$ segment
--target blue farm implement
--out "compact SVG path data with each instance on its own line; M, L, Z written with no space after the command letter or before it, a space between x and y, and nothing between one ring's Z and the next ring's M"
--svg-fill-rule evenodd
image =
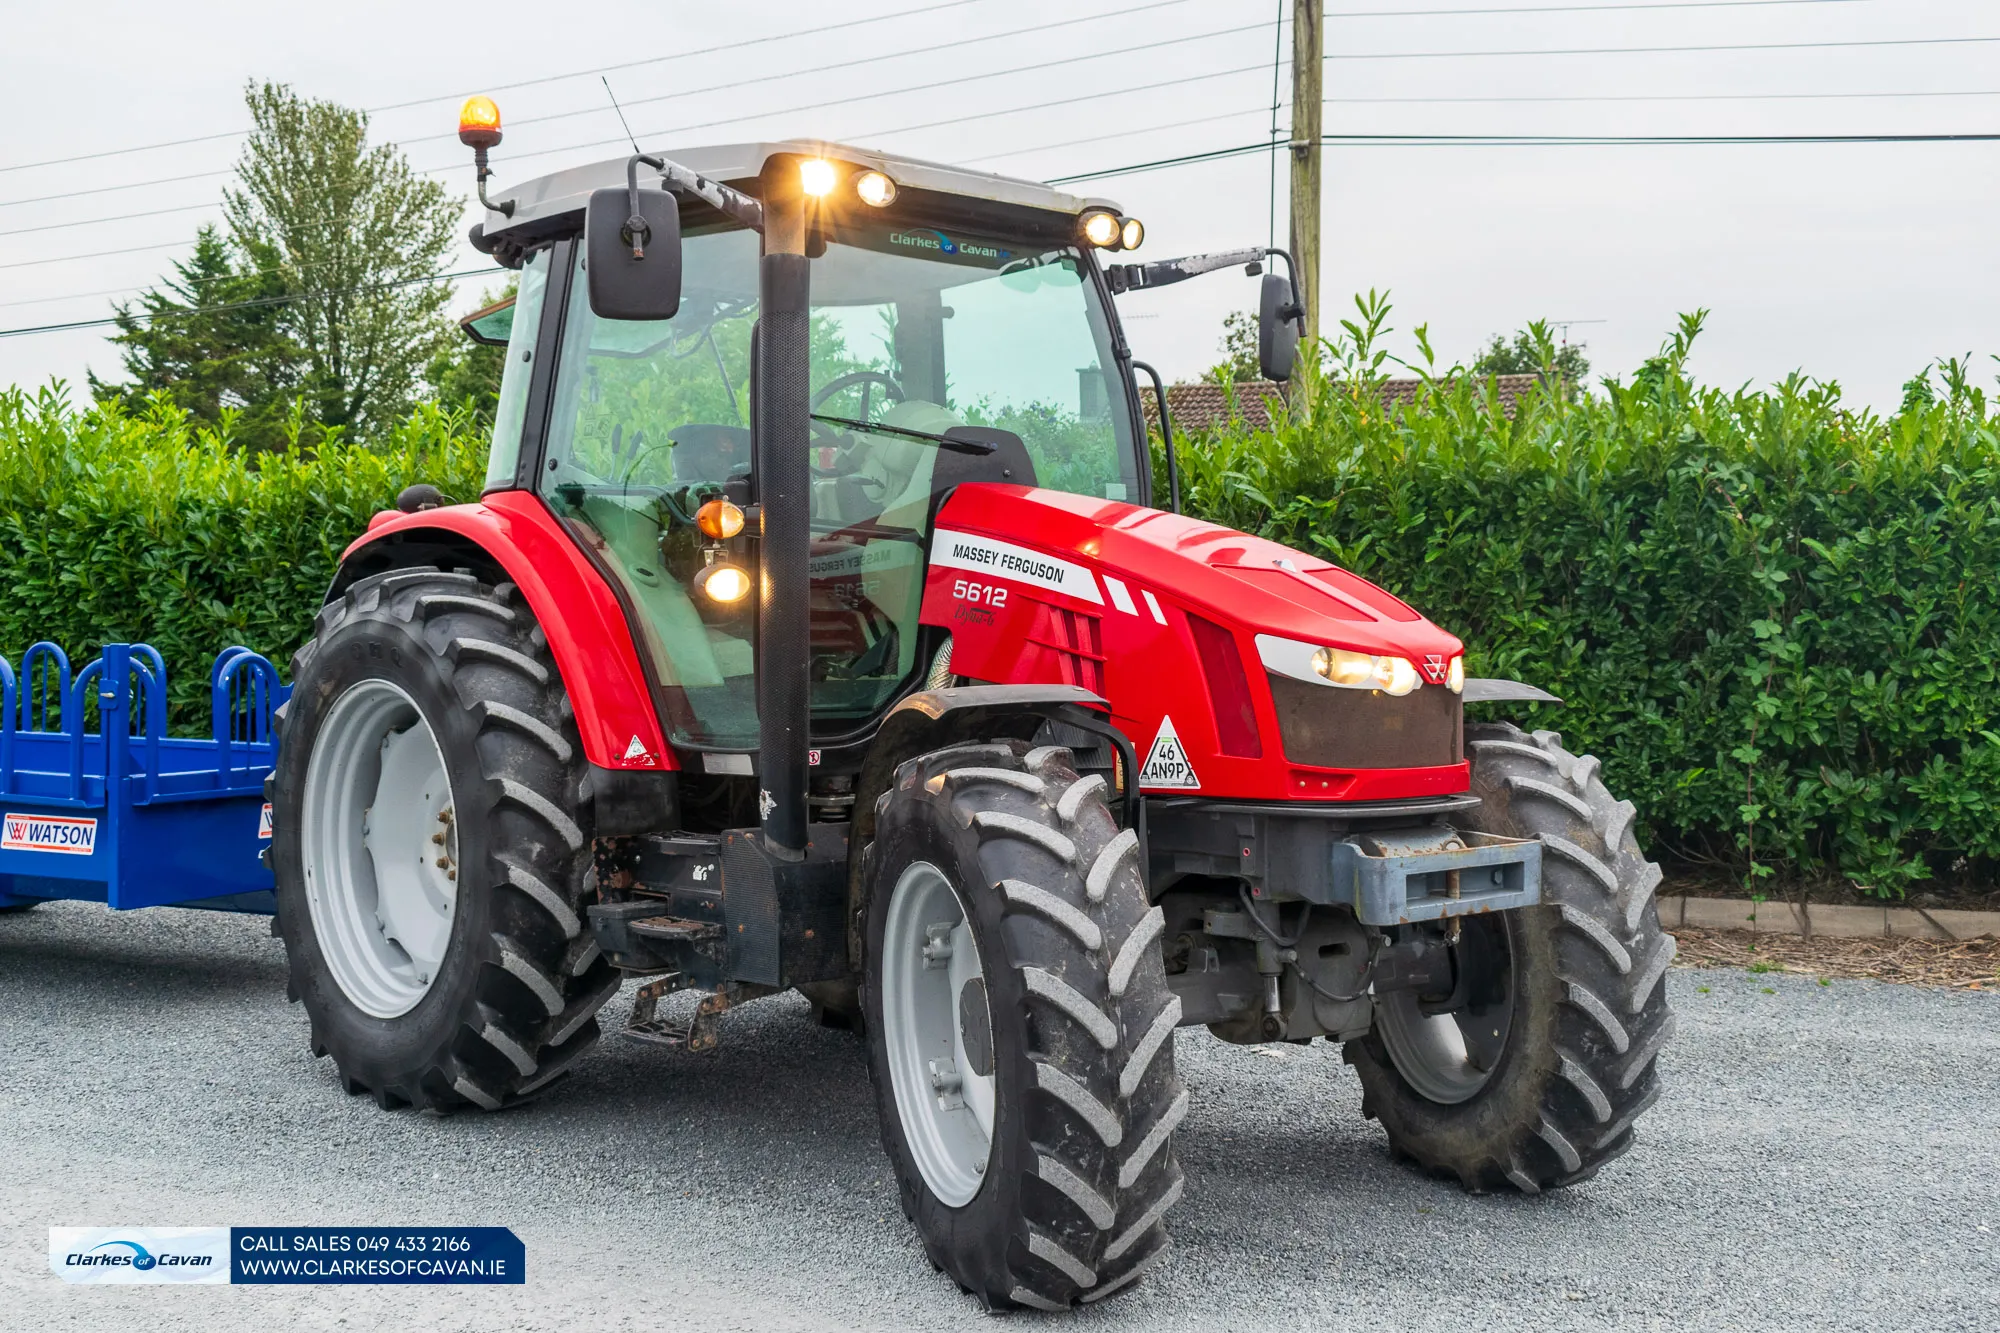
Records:
M272 713L290 694L268 659L236 646L217 655L210 674L211 730L205 739L166 735L167 677L161 654L146 644L107 644L101 657L76 672L58 646L39 642L24 653L20 675L0 659L0 907L18 907L53 898L100 901L115 909L176 905L263 912L273 911L272 876L260 859L271 833L262 785L275 760Z

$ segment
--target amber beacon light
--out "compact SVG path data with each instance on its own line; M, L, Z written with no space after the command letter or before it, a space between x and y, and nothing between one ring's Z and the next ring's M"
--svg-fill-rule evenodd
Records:
M505 217L512 217L515 206L513 200L492 201L487 198L487 183L492 173L488 161L488 151L502 143L501 117L496 102L483 95L476 95L463 102L459 117L458 136L462 143L474 150L478 196L481 204Z
M463 144L481 152L497 147L503 141L500 113L496 103L489 97L477 95L466 100L461 109L459 119L458 136Z

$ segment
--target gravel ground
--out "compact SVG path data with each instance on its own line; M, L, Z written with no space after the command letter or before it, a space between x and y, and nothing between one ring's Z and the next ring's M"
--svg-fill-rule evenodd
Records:
M275 1327L849 1329L954 1327L977 1310L925 1262L887 1181L859 1042L811 1025L797 997L764 1001L728 1016L719 1053L696 1057L607 1040L549 1100L501 1117L388 1114L338 1091L330 1063L309 1058L301 1011L282 1002L282 952L260 919L166 910L117 917L93 906L60 904L0 923L0 1328L173 1330ZM1990 1329L2000 1284L2000 996L1714 970L1670 975L1682 1036L1662 1058L1669 1090L1643 1124L1640 1145L1593 1182L1543 1198L1472 1197L1389 1162L1379 1130L1360 1117L1358 1087L1332 1047L1234 1048L1185 1032L1178 1051L1196 1106L1178 1139L1190 1189L1172 1224L1177 1252L1137 1290L1075 1317L1077 1328L1507 1328ZM48 1225L510 1224L528 1245L526 1288L88 1288L60 1285L45 1268Z

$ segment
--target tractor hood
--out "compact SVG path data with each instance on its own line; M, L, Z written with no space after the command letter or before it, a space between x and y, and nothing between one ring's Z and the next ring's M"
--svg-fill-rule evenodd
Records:
M1447 794L1466 789L1460 698L1445 682L1463 643L1389 593L1318 557L1217 525L1135 505L1028 487L980 484L959 487L939 512L922 618L953 630L953 674L996 683L1069 683L1094 689L1112 703L1113 717L1146 759L1143 787L1239 799L1380 799ZM1330 685L1309 668L1319 646L1405 660L1415 669L1418 687L1405 695Z

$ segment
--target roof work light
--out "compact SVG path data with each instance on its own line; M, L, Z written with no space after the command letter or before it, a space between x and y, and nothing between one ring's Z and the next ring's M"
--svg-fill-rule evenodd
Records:
M1080 220L1080 230L1084 239L1094 246L1101 248L1113 248L1120 242L1121 225L1117 216L1106 210L1093 210L1083 214Z
M833 190L837 181L837 172L832 163L820 158L803 159L799 165L801 190L807 196L817 198L826 196Z
M874 208L886 207L896 199L897 189L894 181L883 172L876 170L867 170L855 177L855 192L862 202Z

